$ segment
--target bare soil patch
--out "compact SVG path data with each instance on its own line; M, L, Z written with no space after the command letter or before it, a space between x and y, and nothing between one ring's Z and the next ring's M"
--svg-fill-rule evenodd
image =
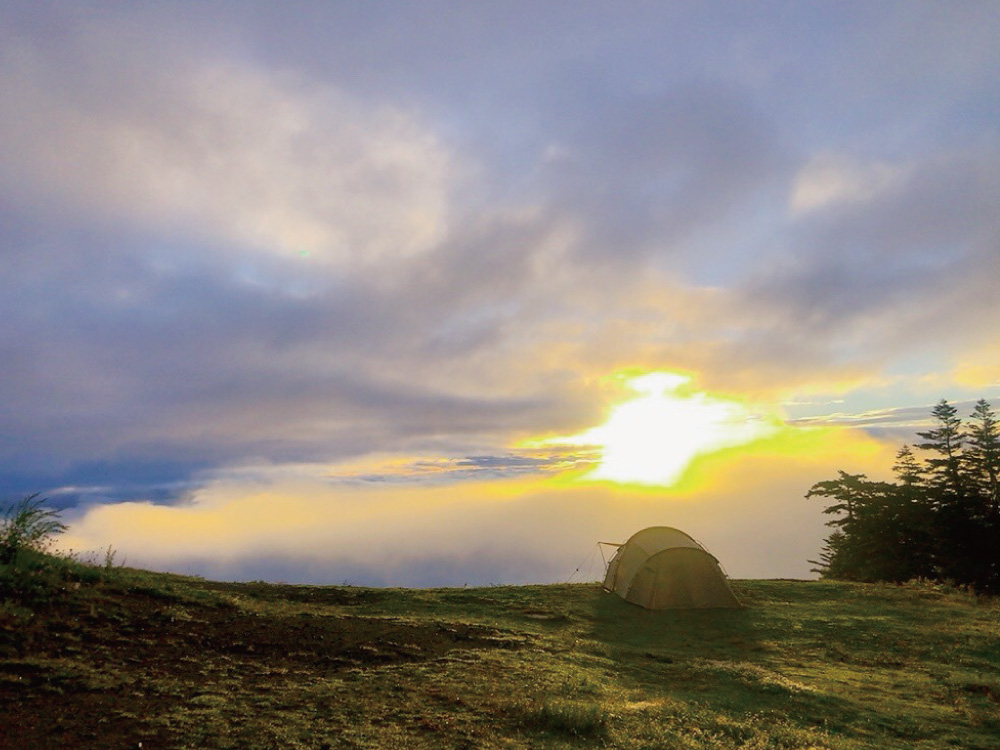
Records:
M237 684L240 691L267 692L277 675L309 680L353 670L379 669L391 665L438 659L456 649L496 648L510 645L499 632L484 626L447 622L417 621L391 617L301 613L284 616L260 616L233 605L178 603L156 596L133 593L127 596L88 601L72 597L49 605L33 617L0 621L0 749L173 747L170 729L146 721L192 699L204 685ZM267 588L271 602L284 598L321 604L350 604L355 593L338 589Z

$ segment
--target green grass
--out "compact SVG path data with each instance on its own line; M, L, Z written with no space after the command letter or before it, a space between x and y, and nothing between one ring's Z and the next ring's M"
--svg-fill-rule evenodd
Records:
M1000 733L1000 606L997 601L935 584L873 585L826 582L735 581L742 610L648 612L588 584L415 590L218 583L118 568L63 568L35 587L12 586L10 571L0 567L0 747L133 747L184 748L560 748L583 747L701 749L996 749Z

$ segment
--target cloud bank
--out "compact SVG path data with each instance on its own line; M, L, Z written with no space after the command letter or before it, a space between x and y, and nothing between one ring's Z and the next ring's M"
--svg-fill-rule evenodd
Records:
M93 507L74 524L63 544L81 551L111 547L129 564L223 578L274 578L278 571L285 580L370 585L481 585L565 581L599 541L621 541L647 525L677 525L704 541L735 577L811 577L810 564L826 531L816 503L803 499L801 490L845 460L864 469L881 470L892 450L879 441L858 436L850 440L828 430L792 430L781 442L764 441L744 452L701 462L688 487L670 491L637 490L610 484L581 484L534 477L455 480L432 484L412 480L405 489L363 477L352 483L319 467L250 467L215 476L180 505L169 506L137 501ZM601 576L602 569L592 563L577 576Z

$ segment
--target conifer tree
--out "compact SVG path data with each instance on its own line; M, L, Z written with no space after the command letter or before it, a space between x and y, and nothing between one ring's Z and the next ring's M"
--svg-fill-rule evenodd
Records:
M963 442L962 423L957 414L957 409L943 399L932 409L932 416L938 420L938 427L924 432L916 433L926 441L918 445L919 449L931 451L938 454L926 460L930 483L936 489L954 497L962 497L965 493L965 484L962 467L961 452ZM946 499L939 496L938 501L942 503Z
M896 536L896 549L901 559L897 564L906 570L909 578L929 578L934 576L934 508L924 482L924 470L909 445L903 445L897 453L893 469L898 481L891 492L895 514L893 520Z
M966 541L968 552L966 556L970 562L970 578L981 590L994 593L1000 592L1000 510L998 506L998 475L1000 471L1000 429L995 415L986 399L981 399L975 404L967 434L968 447L965 457L967 468L977 503L970 510L975 522Z
M906 487L913 487L921 484L923 480L923 476L924 472L909 445L903 445L897 453L893 470L898 480Z
M826 523L836 529L828 539L819 561L809 561L820 566L820 572L830 577L865 581L886 580L901 581L918 575L910 569L910 556L903 553L902 546L907 543L909 536L904 527L905 520L900 511L900 502L893 485L870 480L863 474L852 475L840 470L838 479L815 483L806 497L821 496L835 501L823 511L835 517Z
M1000 499L998 491L998 476L1000 476L1000 427L989 403L984 399L980 399L976 404L972 414L967 438L968 448L966 456L971 480L975 490L984 503L984 515L994 523L998 521Z
M964 430L956 408L943 399L931 410L938 424L936 428L917 434L926 441L917 447L933 453L926 461L928 469L928 496L934 507L934 566L939 578L952 580L959 583L970 583L976 579L981 538L981 530L977 521L979 503L973 493L965 469L965 461L962 453Z
M877 482L841 471L837 479L815 483L806 497L823 496L831 501L824 512L833 516L827 525L833 528L814 570L825 577L859 580L903 581L917 576L972 585L983 593L1000 593L1000 423L986 400L977 402L968 427L964 427L956 409L943 399L931 410L937 426L918 434L924 440L917 447L932 454L921 463L908 445L899 449L894 466L896 483Z

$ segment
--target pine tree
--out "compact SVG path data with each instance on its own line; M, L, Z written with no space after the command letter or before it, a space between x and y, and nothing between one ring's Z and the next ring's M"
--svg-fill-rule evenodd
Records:
M893 470L898 480L906 487L911 487L919 485L923 482L923 476L924 472L909 445L903 445L897 453Z
M926 441L917 446L921 449L939 454L926 460L931 487L948 495L961 498L965 493L965 483L962 464L961 453L963 442L962 423L957 414L957 409L943 399L932 409L932 414L938 421L939 427L917 434ZM938 497L939 502L944 502L946 498Z
M843 531L835 529L825 541L824 546L819 555L819 560L806 560L815 567L809 569L824 578L842 579L850 579L854 577L844 562L849 556L845 553L847 546L847 538Z
M971 423L968 430L968 448L966 456L968 468L975 491L984 502L984 511L987 518L996 523L1000 514L998 491L998 476L1000 476L1000 427L989 403L984 399L980 399L976 404L971 417Z
M832 516L827 525L833 528L818 559L812 561L814 571L831 578L871 581L904 581L918 576L967 584L984 593L1000 594L1000 426L988 402L982 399L976 403L967 429L946 399L936 404L932 413L938 425L918 435L925 441L916 446L932 453L922 464L906 444L898 451L894 467L897 483L872 482L865 475L840 472L837 479L815 483L806 497L826 497L830 502L823 512Z
M898 481L892 490L894 517L892 521L896 531L896 548L900 558L899 565L906 570L909 578L929 578L934 576L934 508L925 485L924 470L909 445L903 445L897 453L893 469Z
M863 474L854 475L839 471L839 479L816 483L805 497L822 496L835 501L823 511L835 517L826 523L836 529L828 539L819 561L811 561L824 576L843 579L869 581L883 580L902 581L920 574L911 569L911 555L906 554L912 536L907 529L907 513L894 485L870 480Z
M998 506L998 475L1000 471L1000 427L989 403L984 399L980 399L973 410L967 438L968 446L965 458L976 502L971 511L976 522L967 543L967 553L974 578L973 583L981 590L995 593L1000 591L1000 510Z
M926 460L928 471L927 491L934 510L934 566L938 577L964 584L975 584L981 575L988 535L982 524L982 504L977 496L967 469L967 460L962 451L965 435L961 419L957 416L957 409L943 399L932 409L932 415L937 419L938 427L918 434L925 442L917 446L935 454Z

